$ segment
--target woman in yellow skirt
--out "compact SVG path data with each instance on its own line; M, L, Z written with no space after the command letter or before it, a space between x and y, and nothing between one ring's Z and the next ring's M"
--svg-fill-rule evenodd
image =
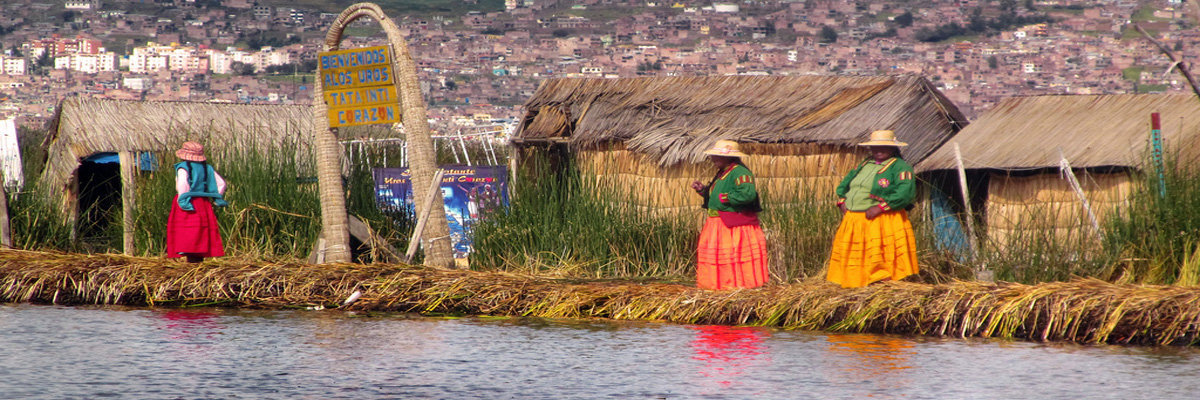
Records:
M712 148L704 152L718 169L712 181L707 186L695 180L690 187L705 199L702 206L708 214L701 232L697 252L697 287L704 289L752 288L764 285L768 279L767 251L765 237L757 216L761 209L753 174L741 161L747 154L740 152L737 142L719 139Z
M835 236L829 261L827 279L846 288L862 287L883 280L898 280L918 272L914 234L906 209L914 202L916 185L912 167L900 157L899 148L908 145L897 140L892 130L880 130L872 133L869 141L858 144L870 147L870 155L843 179L836 190L839 200L837 204L843 213L843 219Z

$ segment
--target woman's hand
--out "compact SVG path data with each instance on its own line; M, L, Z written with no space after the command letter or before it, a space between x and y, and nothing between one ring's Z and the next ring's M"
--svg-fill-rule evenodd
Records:
M694 191L698 192L700 192L704 189L704 185L701 182L697 180L698 181L694 181L691 183L691 187Z
M880 215L884 212L883 209L877 206L872 206L865 211L865 216L868 220L872 220Z
M844 203L839 203L838 206L841 212L844 214L848 211Z

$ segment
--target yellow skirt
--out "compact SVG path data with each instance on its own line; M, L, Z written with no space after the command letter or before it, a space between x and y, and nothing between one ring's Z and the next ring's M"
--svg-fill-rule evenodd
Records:
M719 217L708 217L701 231L697 254L697 284L699 288L713 290L739 288L752 288L764 285L768 279L767 247L764 233L759 225L748 225L731 228L726 227Z
M862 287L874 282L886 279L898 280L918 272L914 234L906 210L888 211L872 220L867 219L864 212L846 212L834 240L828 267L827 279L846 288Z

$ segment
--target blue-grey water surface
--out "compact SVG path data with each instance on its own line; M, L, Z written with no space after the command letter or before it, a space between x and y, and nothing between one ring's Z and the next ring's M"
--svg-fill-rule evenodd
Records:
M679 399L1200 399L1200 353L1197 349L1049 344L993 340L921 338L856 334L832 334L743 327L677 325L662 323L494 318L432 319L391 315L363 317L338 311L256 311L225 309L155 309L0 305L0 399Z

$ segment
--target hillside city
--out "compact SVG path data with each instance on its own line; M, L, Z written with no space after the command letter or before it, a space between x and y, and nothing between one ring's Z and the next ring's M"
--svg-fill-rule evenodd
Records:
M929 79L971 119L1008 96L1177 92L1192 90L1162 51L1133 28L1136 22L1185 63L1198 57L1197 5L1179 0L1028 0L840 1L818 0L673 1L629 0L465 0L460 14L389 14L407 38L433 121L447 121L482 115L492 120L510 121L522 115L520 107L545 79L571 77L615 78L644 76L841 74L846 75L917 74ZM69 95L159 101L208 101L271 104L311 104L316 57L340 8L321 10L247 0L6 0L0 9L0 119L15 118L21 126L43 127L59 101ZM387 38L375 21L358 20L344 31L341 49L384 44Z

